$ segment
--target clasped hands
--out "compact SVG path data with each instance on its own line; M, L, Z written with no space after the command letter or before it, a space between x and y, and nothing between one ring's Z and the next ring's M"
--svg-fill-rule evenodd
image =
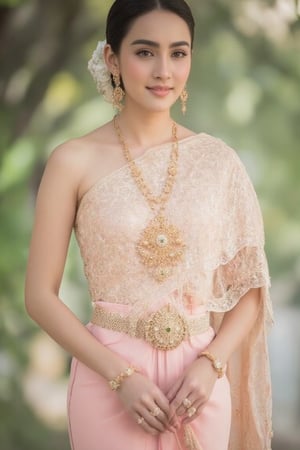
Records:
M147 432L154 435L167 431L174 432L182 425L186 424L194 420L198 417L210 396L214 386L217 376L210 363L206 358L199 358L192 363L171 387L167 393L163 393L154 383L145 376L140 373L135 373L129 378L124 381L121 388L118 392L121 400L136 422Z

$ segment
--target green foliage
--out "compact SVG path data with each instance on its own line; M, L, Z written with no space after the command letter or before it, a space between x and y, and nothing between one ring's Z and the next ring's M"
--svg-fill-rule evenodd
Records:
M22 4L31 2L34 0L0 0L0 7L4 6L5 7L16 7L22 5Z
M35 416L29 406L25 403L18 383L13 383L14 393L9 400L0 400L0 436L1 448L8 450L25 450L30 449L51 450L55 449L64 450L69 450L69 446L64 432L54 432L41 423L39 419Z

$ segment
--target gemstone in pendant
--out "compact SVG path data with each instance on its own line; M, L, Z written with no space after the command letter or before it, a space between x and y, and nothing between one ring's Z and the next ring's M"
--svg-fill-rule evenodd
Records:
M162 234L160 234L159 236L158 234L156 241L157 245L161 247L165 247L168 243L168 237L166 235Z

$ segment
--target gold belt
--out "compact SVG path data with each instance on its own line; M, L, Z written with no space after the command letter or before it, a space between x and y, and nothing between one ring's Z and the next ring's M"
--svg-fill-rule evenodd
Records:
M132 330L132 319L128 316L122 316L121 314L109 311L97 304L94 308L91 320L93 324L115 331L122 332L134 337L146 340L150 344L155 348L161 350L172 350L179 346L181 342L191 336L200 334L208 330L210 325L209 320L209 313L196 317L189 318L182 315L170 304L164 306L155 312L151 313L149 317L138 319L136 326Z

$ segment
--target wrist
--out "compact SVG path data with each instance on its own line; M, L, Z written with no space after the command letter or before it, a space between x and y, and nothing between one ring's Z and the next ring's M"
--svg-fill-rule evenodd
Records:
M209 360L211 364L213 369L216 373L218 378L220 378L224 376L225 374L226 367L224 363L217 357L211 353L207 351L202 351L198 356L198 358L205 358Z
M113 391L117 391L121 388L122 384L126 378L128 378L138 371L139 370L135 367L131 365L121 372L115 377L108 381L108 383L110 387Z

